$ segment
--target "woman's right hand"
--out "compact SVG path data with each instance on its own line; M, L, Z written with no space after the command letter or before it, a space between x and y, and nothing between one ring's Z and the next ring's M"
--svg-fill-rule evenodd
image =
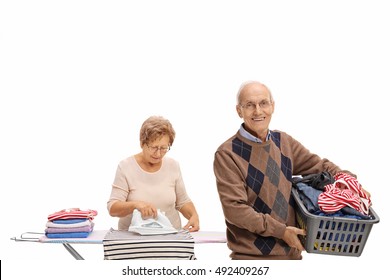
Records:
M150 217L156 218L157 216L157 209L150 203L142 201L137 201L135 205L135 209L139 210L143 219L152 218Z

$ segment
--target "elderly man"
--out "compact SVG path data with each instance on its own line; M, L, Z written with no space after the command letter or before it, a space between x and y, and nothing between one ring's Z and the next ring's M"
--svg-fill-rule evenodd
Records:
M302 259L301 253L304 249L297 235L305 235L304 231L295 226L295 215L293 198L291 194L292 182L292 176L319 173L323 171L328 171L333 175L342 170L337 165L312 153L299 142L285 132L268 129L275 107L275 102L269 89L262 83L255 81L243 83L238 91L236 110L243 122L236 134L224 142L216 151L214 161L214 171L216 178L216 183L226 222L228 246L232 252L230 256L233 259Z

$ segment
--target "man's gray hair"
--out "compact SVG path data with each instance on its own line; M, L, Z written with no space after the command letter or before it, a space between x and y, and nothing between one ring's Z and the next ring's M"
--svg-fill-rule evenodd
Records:
M260 84L266 88L270 94L270 100L272 104L274 101L272 93L268 87L264 84L254 80L248 80L250 81L243 82L240 87L237 93L236 99L237 103L237 105L239 105L241 100L240 99L242 91L247 85L256 83L259 84Z

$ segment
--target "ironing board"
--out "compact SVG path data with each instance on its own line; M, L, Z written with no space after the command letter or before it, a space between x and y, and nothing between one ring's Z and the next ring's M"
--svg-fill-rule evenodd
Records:
M26 232L21 234L20 238L14 237L10 240L25 242L52 243L62 244L69 253L77 260L85 260L70 244L99 244L103 246L103 241L109 230L95 230L90 233L88 237L84 238L49 238L44 235L44 233L30 232ZM196 232L190 232L195 244L208 243L226 243L226 236L225 232L215 231L200 231Z

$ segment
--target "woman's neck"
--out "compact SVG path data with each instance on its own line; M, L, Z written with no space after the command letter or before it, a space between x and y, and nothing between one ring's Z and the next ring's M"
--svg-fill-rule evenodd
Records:
M147 172L156 172L161 168L162 162L163 161L161 161L157 163L152 163L146 160L142 153L140 153L135 155L135 158L137 162L142 169Z

